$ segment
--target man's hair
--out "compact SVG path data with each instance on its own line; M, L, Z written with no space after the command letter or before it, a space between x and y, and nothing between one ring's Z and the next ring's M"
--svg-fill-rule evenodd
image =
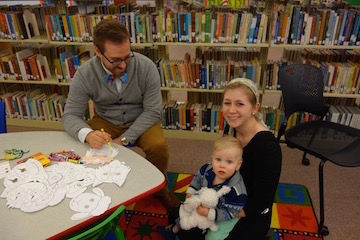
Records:
M100 53L104 53L104 44L106 41L110 41L114 43L123 43L126 41L130 41L130 35L125 25L124 25L117 21L113 19L104 19L97 25L96 26L94 32L94 45L102 52Z
M232 147L234 147L239 149L240 159L242 159L243 147L240 141L237 139L231 136L226 135L215 141L214 144L213 151L221 150L226 149Z

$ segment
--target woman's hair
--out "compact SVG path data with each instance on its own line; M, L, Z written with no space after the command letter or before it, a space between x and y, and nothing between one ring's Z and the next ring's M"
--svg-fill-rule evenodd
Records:
M127 29L124 25L117 21L113 19L104 19L97 25L96 26L94 32L94 45L102 52L100 53L104 53L104 44L106 41L110 41L116 43L123 43L128 40L130 41L130 35Z
M223 92L224 93L223 96L228 91L226 90L239 88L245 89L245 92L251 104L254 106L259 102L259 94L255 83L252 81L248 79L244 78L237 78L232 80L226 85L226 86Z
M241 142L237 139L231 136L227 136L229 135L222 137L214 142L213 151L221 150L226 149L232 147L238 148L239 150L240 159L242 159L243 148Z

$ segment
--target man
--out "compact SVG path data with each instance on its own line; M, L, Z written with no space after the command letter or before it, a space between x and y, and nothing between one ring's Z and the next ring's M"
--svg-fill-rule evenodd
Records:
M69 134L83 142L89 143L92 148L100 148L108 141L112 141L120 145L127 146L135 145L143 149L147 159L166 175L169 156L167 142L164 136L159 122L162 98L160 87L160 78L155 64L148 58L140 54L132 52L130 46L130 36L125 26L113 19L104 19L95 27L94 34L95 56L81 66L77 71L71 84L62 120L64 128ZM181 203L166 185L162 190L155 194L170 212ZM93 100L97 114L91 120L84 122L83 117L88 106L88 99ZM105 133L100 130L104 129Z

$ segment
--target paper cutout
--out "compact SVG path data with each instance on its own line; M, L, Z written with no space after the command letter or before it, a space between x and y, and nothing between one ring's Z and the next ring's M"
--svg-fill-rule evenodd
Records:
M104 192L99 188L94 188L93 191L95 193L83 193L80 195L74 198L70 201L70 207L73 211L78 212L71 217L72 220L80 220L90 216L98 216L105 212L108 208L111 202L111 198L108 196L104 196Z
M102 214L108 207L111 201L110 197L105 197L103 191L98 188L94 188L92 193L85 192L90 185L97 186L104 182L107 183L115 183L120 187L124 182L131 169L122 162L115 160L106 165L100 167L96 169L90 168L83 165L66 162L60 162L49 166L44 169L40 162L34 159L30 159L25 162L17 165L5 176L3 183L5 188L0 197L7 199L6 205L10 208L18 208L25 212L35 212L43 209L49 206L53 206L59 203L66 197L72 199L70 202L70 208L74 208L78 213L71 218L75 221L91 215L96 216ZM81 209L81 204L88 210Z
M104 144L103 147L98 149L92 148L86 152L86 155L81 159L83 163L87 164L91 163L92 164L104 164L104 163L112 161L114 157L119 153L118 149L116 149L106 144Z
M107 183L116 183L120 188L124 182L125 181L127 176L131 169L130 167L124 165L124 162L120 162L119 160L115 160L111 162L108 165L102 166L96 169L95 174L96 178L95 178L93 183L93 187L95 187L99 185L104 182Z
M0 197L8 199L6 205L10 208L18 208L25 212L35 212L43 209L49 206L55 205L62 201L65 195L65 191L62 189L55 189L51 187L48 181L48 176L45 172L40 162L34 159L29 159L29 160L14 167L9 174L5 177L4 181L5 189Z

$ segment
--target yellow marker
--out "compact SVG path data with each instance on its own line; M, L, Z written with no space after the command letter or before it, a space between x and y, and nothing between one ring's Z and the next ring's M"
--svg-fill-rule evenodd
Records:
M101 128L101 132L105 134L105 132L103 128ZM111 147L111 145L109 141L107 140L106 140L108 145Z

